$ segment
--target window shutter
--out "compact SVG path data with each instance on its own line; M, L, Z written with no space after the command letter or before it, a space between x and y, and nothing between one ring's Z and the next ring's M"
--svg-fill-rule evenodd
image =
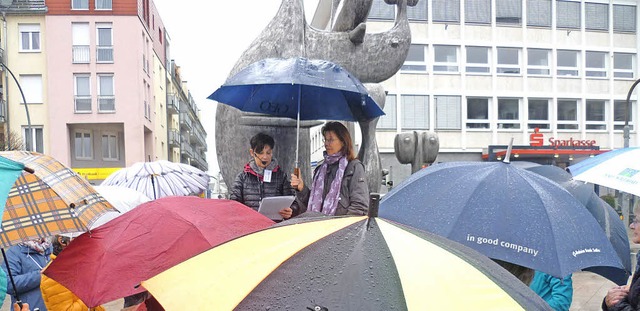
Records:
M631 32L636 32L636 6L622 5L613 5L613 23L614 31Z
M435 96L436 114L436 129L461 129L461 113L460 96Z
M558 1L556 3L557 18L556 22L558 28L567 28L578 29L581 27L580 10L580 2Z
M550 27L552 15L551 0L527 0L527 25L532 26L537 26Z
M407 6L407 15L409 20L427 21L428 12L427 11L427 1L418 1L418 3L414 6Z
M491 24L491 0L465 0L465 23L474 23Z
M592 3L588 3L588 1L585 5L585 26L587 29L598 30L609 30L608 23L608 4Z
M396 95L386 95L385 105L383 111L386 114L379 118L377 128L382 129L396 129L396 118L397 114L396 103Z
M442 22L460 22L460 0L433 0L432 4L433 14L433 21Z
M502 23L519 24L521 23L522 13L521 0L496 0L496 22Z
M372 19L380 19L393 20L395 16L395 5L389 5L384 2L384 0L373 0L371 7L368 17Z

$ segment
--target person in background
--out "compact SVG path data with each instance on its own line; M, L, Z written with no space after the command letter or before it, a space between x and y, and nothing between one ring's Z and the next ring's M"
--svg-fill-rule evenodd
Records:
M259 133L250 138L250 146L249 153L252 158L245 166L243 172L237 175L232 187L229 199L237 201L257 211L260 205L261 200L266 197L295 195L285 172L279 165L277 161L273 156L273 150L275 146L274 138L264 133ZM294 201L291 206L283 206L279 213L284 219L288 219L298 214L298 204Z
M364 165L356 158L351 137L346 127L338 122L327 122L321 129L324 140L324 162L314 170L313 182L310 188L305 186L301 176L291 175L291 186L297 190L297 200L306 207L306 211L319 212L328 215L367 215L369 206L369 191L365 173Z
M41 277L41 271L46 267L52 252L51 243L45 239L33 239L35 240L26 241L11 247L6 251L6 255L10 272L13 277L15 289L9 280L7 287L7 294L11 295L12 301L12 305L16 303L16 292L20 300L24 303L28 303L32 310L38 308L42 311L47 311L40 289ZM8 273L7 266L3 263L2 268Z
M560 279L539 271L535 271L530 287L537 294L548 303L551 308L557 311L568 311L571 305L573 296L572 275L570 275L564 278Z
M49 311L54 311L58 310L63 311L86 311L90 310L101 311L106 310L101 306L94 308L88 308L82 300L61 284L45 275L42 275L40 287L45 305ZM53 253L51 256L51 262L55 259L63 249L67 247L71 241L70 237L61 235L57 235L52 239Z

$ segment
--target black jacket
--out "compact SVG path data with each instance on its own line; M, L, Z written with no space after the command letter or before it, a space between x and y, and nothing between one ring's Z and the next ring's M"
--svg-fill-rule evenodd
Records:
M262 198L276 196L295 195L295 191L291 186L287 174L278 165L273 169L270 182L264 182L262 176L258 174L247 163L243 172L238 175L235 180L230 195L230 199L240 202L257 211ZM298 215L298 207L295 200L291 207L293 210L293 216Z

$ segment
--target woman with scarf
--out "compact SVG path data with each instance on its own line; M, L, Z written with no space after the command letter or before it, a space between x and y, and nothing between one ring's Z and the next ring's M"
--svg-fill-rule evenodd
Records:
M285 172L278 164L277 160L273 156L273 149L275 145L274 139L268 135L263 133L259 133L251 138L249 152L252 158L245 166L243 172L238 175L235 180L231 190L230 199L240 202L257 211L263 198L277 196L295 195ZM283 206L279 213L283 219L287 219L298 214L298 207L296 201L290 206Z
M350 134L345 126L338 122L328 122L322 128L325 150L323 163L315 169L311 188L306 187L301 177L291 174L291 186L298 191L297 198L299 202L306 205L306 211L318 212L328 215L367 215L369 206L369 191L365 173L364 165L356 158Z
M47 265L52 252L51 243L45 239L35 239L10 247L6 252L9 269L8 271L4 263L2 267L7 273L10 271L16 288L9 281L7 287L7 294L11 295L12 300L12 304L16 303L16 292L21 302L29 304L31 310L38 308L42 311L47 311L40 289L41 277L41 272Z

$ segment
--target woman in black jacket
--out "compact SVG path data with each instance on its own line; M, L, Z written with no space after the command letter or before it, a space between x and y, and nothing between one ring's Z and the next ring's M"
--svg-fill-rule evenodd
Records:
M243 172L238 175L235 180L231 191L230 198L244 204L249 207L257 211L262 199L266 197L296 195L288 180L286 172L278 165L277 161L273 156L273 149L275 145L274 139L268 135L263 133L259 133L251 138L249 152L252 158L245 166ZM298 208L295 202L290 206L283 206L279 213L285 220L298 214Z

